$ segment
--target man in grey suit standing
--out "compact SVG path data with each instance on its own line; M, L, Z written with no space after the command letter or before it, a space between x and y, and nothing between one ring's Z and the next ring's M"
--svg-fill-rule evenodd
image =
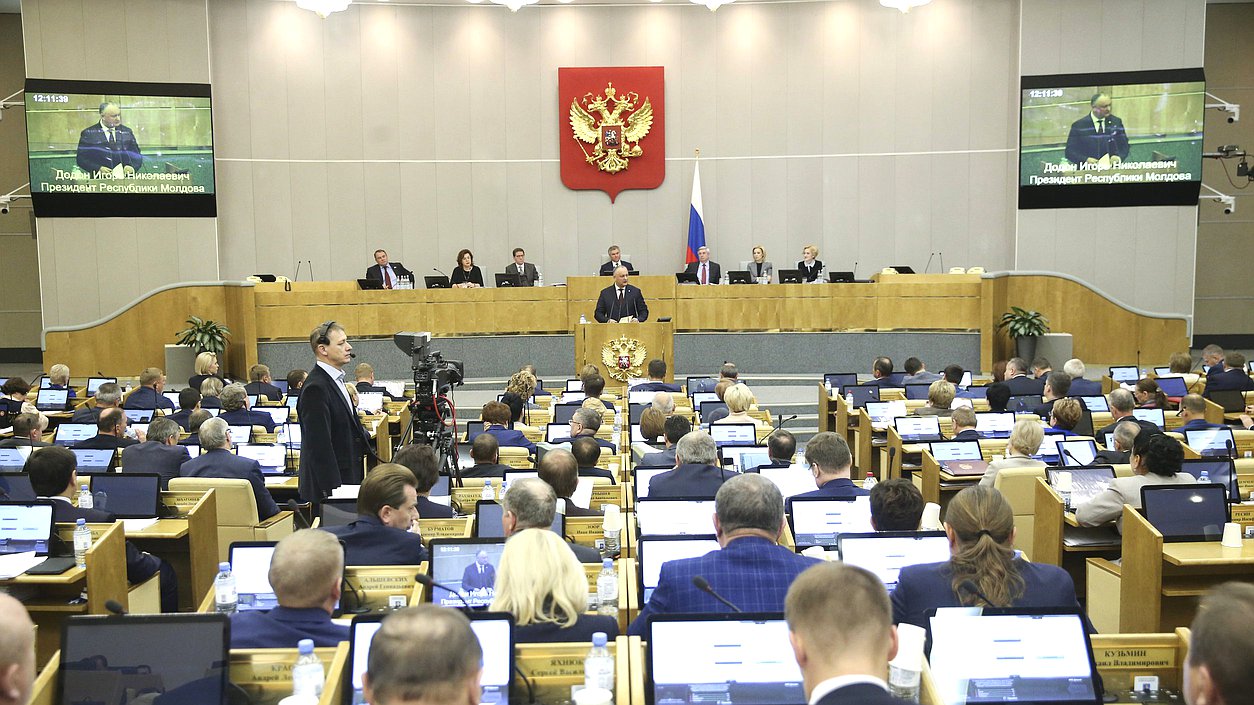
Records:
M522 286L535 286L539 276L538 271L535 265L525 261L525 250L520 247L515 247L512 253L513 259L513 263L507 266L502 272L506 274L516 274L520 276Z

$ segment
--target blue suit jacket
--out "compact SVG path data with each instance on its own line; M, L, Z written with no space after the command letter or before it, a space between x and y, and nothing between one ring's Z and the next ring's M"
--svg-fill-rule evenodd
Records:
M656 392L660 391L671 392L682 392L681 385L662 382L663 381L651 381L636 385L630 388L630 391L636 392L649 391Z
M168 489L169 479L179 477L181 466L190 460L188 449L184 446L175 445L171 446L153 441L147 441L125 448L122 454L122 472L137 473L157 473L160 477L160 486L162 490Z
M222 413L218 416L230 425L255 425L264 427L267 433L273 433L275 428L273 417L269 414L264 412L260 412L244 409L239 409Z
M608 616L581 614L574 625L564 628L552 623L537 623L514 627L514 638L516 643L541 643L590 642L594 632L605 632L609 640L613 640L618 634L619 629L616 618Z
M376 516L358 515L357 520L346 525L326 529L344 543L346 565L416 565L427 560L428 554L419 535L385 525Z
M648 305L640 289L629 283L624 287L624 300L622 304L618 304L615 284L607 287L601 291L594 311L594 317L596 321L603 323L632 315L640 321L647 321L649 316Z
M264 520L278 513L279 509L265 485L260 466L256 460L237 456L219 447L209 451L183 464L179 473L184 477L243 479L248 480L252 486L260 519Z
M845 686L829 693L817 702L816 705L907 705L912 702L894 697L878 685L867 683L858 683Z
M123 406L126 409L167 409L172 410L176 408L175 404L169 399L158 393L151 387L141 386L128 396Z
M434 502L424 496L417 499L417 507L419 512L420 518L428 519L435 518L451 518L455 515L450 507Z
M711 596L692 585L692 577L703 576L713 589L733 604L747 612L783 612L785 594L796 576L819 561L793 552L764 538L748 536L731 540L725 547L700 557L666 562L662 566L658 584L649 601L629 627L628 634L635 636L644 635L650 614L681 613L728 613L728 608Z
M230 649L259 648L291 648L302 639L313 639L315 647L334 647L349 638L349 628L334 623L328 613L320 608L304 608L298 609L279 606L268 611L254 610L240 612L230 615L231 629Z
M902 569L897 587L891 595L894 623L907 623L927 629L927 610L942 607L956 607L962 604L952 589L950 563L946 562L908 566ZM1018 559L1013 561L1024 581L1024 594L1012 604L1016 607L1053 607L1078 608L1074 584L1069 574L1059 566L1031 563Z
M977 430L973 429L967 429L953 436L951 440L979 440L980 436Z
M1068 394L1070 396L1096 396L1102 394L1102 387L1100 382L1081 378L1073 379Z
M735 474L712 465L682 464L674 469L654 476L649 482L648 497L654 499L670 497L683 498L714 498L724 481Z
M1205 430L1223 428L1223 426L1221 425L1208 422L1203 419L1194 419L1186 423L1176 430L1182 433L1186 431L1195 430Z
M532 454L536 453L536 447L535 443L527 439L523 432L513 429L509 429L497 426L491 426L486 428L483 432L494 436L497 440L499 446L508 447L521 447L525 448ZM467 442L472 443L479 433L475 433L468 437Z
M1206 392L1217 391L1245 391L1254 390L1254 381L1243 370L1234 369L1227 370L1207 375Z
M849 478L837 478L827 482L815 490L794 496L794 498L808 498L813 497L836 498L869 495L869 491L859 486Z

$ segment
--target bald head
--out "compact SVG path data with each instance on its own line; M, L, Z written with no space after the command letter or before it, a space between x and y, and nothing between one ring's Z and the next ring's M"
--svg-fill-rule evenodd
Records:
M34 639L34 626L26 610L21 603L7 594L0 592L0 705L25 705L28 701L35 672Z

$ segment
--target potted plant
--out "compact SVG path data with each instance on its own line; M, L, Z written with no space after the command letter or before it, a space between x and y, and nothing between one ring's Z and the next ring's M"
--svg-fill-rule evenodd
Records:
M213 352L222 358L231 331L227 326L212 320L192 316L187 319L188 328L177 334L177 343L191 348L198 354L205 352Z
M1039 312L1027 310L1013 305L1009 311L1003 314L997 326L998 330L1005 330L1016 343L1016 356L1030 362L1034 359L1040 337L1049 332L1048 320Z

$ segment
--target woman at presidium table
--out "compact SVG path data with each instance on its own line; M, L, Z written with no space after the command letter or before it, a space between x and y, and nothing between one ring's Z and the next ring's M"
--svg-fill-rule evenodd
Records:
M473 253L468 249L462 249L457 256L458 266L453 270L450 281L452 287L461 288L469 288L484 287L484 282L480 268L473 264Z
M752 248L752 260L748 265L747 270L754 279L759 283L766 284L771 283L773 272L773 264L765 259L765 251L763 247L759 245Z

